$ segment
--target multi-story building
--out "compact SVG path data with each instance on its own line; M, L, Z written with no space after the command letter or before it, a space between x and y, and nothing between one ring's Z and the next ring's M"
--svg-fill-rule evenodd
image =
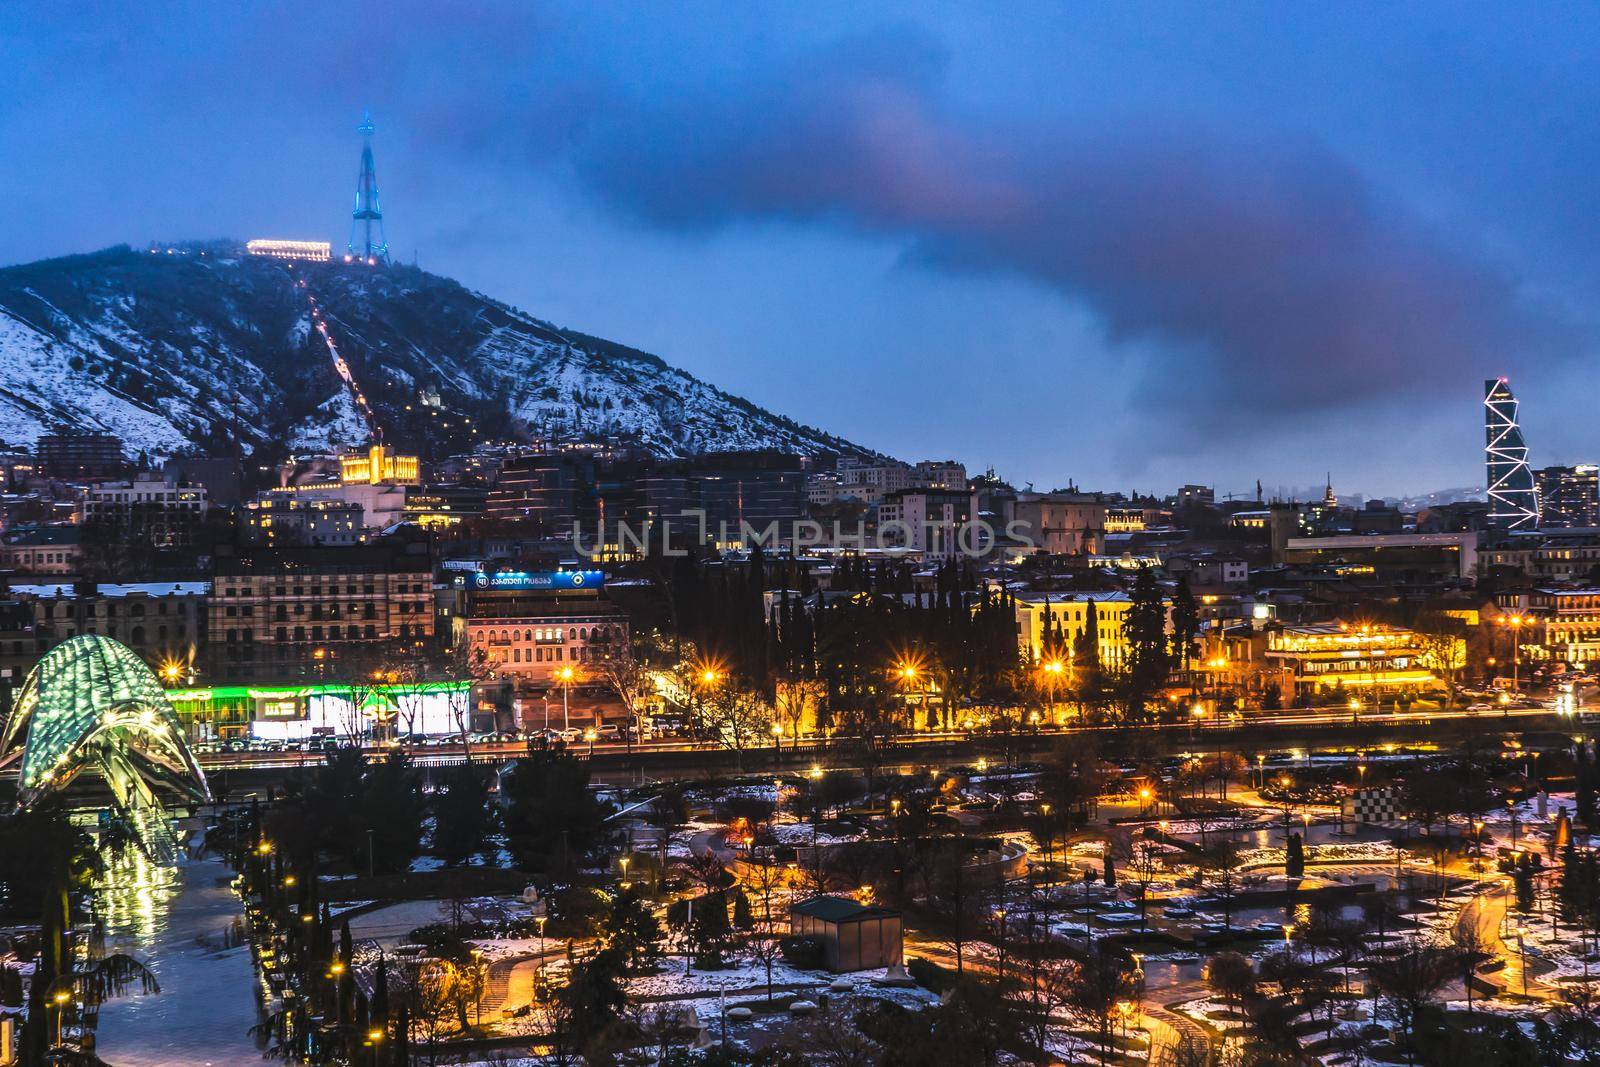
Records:
M1510 390L1505 378L1485 380L1485 461L1491 526L1504 529L1525 530L1537 528L1540 522L1538 492L1527 459L1528 450L1518 421L1519 403Z
M1286 539L1282 557L1289 565L1350 564L1370 565L1379 577L1389 581L1414 582L1450 580L1465 581L1475 577L1480 562L1479 535L1474 532L1457 533L1345 535L1324 537L1293 537Z
M304 545L346 546L360 544L368 535L361 504L340 500L307 498L293 492L273 491L244 506L238 513L240 537L246 544L291 546Z
M21 574L34 575L68 576L80 573L82 567L81 526L52 525L21 528L6 535L0 543L0 568Z
M599 713L596 695L608 689L604 663L629 653L629 626L626 614L603 597L604 572L592 570L573 571L476 573L459 577L465 592L465 636L469 655L483 673L516 686L524 727L538 728L546 722L530 720L530 709L537 707L548 713L552 700L568 723L592 723Z
M1189 506L1211 506L1215 504L1215 492L1214 487L1192 484L1187 484L1180 487L1177 494L1177 502L1180 507Z
M1036 549L1055 554L1080 555L1096 554L1104 550L1107 504L1095 495L1071 493L1037 493L1023 492L1017 494L1008 523L1008 532L1031 541Z
M1600 527L1600 467L1593 464L1580 464L1571 466L1553 466L1534 470L1534 477L1539 499L1540 524L1542 528Z
M244 548L214 557L213 593L207 631L212 677L221 680L337 679L353 671L368 672L388 651L427 649L435 636L431 566L424 542L385 541L344 548L278 547Z
M80 521L86 523L109 524L160 547L169 547L190 542L209 509L207 491L202 487L175 483L162 476L146 472L126 481L106 482L90 486L79 506Z
M809 476L807 480L807 502L812 505L825 505L831 503L841 495L841 483L839 477L832 473L817 473Z
M1135 506L1108 506L1105 513L1104 528L1105 533L1133 533L1143 531L1147 525L1147 518L1144 508Z
M1387 691L1411 691L1438 686L1438 680L1428 665L1430 654L1416 633L1403 628L1330 624L1275 626L1267 629L1267 661L1289 672L1297 697L1329 696L1333 690L1348 690L1366 694L1372 700Z
M192 680L205 638L205 621L210 583L204 581L111 583L50 583L12 584L9 598L25 606L31 616L31 634L0 633L0 654L7 662L25 662L24 670L57 643L81 634L98 634L116 639L134 650L169 684Z
M546 453L505 460L487 499L486 513L490 518L531 523L549 533L568 533L577 524L592 525L596 472L594 458L580 453Z
M1528 648L1531 658L1565 662L1579 670L1600 661L1600 587L1587 586L1576 588L1542 588L1531 591L1526 599L1528 609L1519 636L1524 648Z
M125 465L122 440L114 434L65 433L41 435L34 449L39 473L48 477L65 480L82 480L99 477L111 477L121 472Z
M978 556L989 549L988 537L972 521L975 511L975 495L968 490L908 489L888 493L876 509L878 535L881 547L903 547L930 557L948 559L963 554Z
M840 496L855 499L870 505L876 505L889 493L914 487L917 483L917 473L914 468L900 463L869 464L862 461L841 460L837 469Z
M1127 653L1126 617L1133 604L1128 593L1113 591L1068 593L1024 592L1016 594L1014 601L1020 643L1026 656L1035 661L1043 660L1046 652L1046 634L1062 633L1070 649L1089 626L1092 612L1099 660L1102 665L1113 666L1123 663Z
M758 541L770 547L792 538L795 525L805 514L808 460L795 454L767 451L707 453L690 461L688 475L698 493L698 507L704 513L707 535L715 544L748 548Z
M1516 574L1534 581L1588 581L1590 576L1600 565L1600 534L1574 532L1564 533L1552 532L1545 535L1520 536L1487 546L1479 551L1480 565L1487 571Z
M421 485L420 462L418 456L398 454L382 445L374 445L363 451L343 453L340 458L340 482L345 485Z
M966 492L968 486L967 472L963 464L953 460L934 461L926 460L916 464L915 473L917 485L926 488Z

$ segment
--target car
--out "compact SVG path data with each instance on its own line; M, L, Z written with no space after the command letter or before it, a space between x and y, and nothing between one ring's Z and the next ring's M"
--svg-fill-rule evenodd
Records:
M596 732L599 740L605 741L616 740L620 738L622 733L621 728L618 724L612 723L603 723L596 728Z

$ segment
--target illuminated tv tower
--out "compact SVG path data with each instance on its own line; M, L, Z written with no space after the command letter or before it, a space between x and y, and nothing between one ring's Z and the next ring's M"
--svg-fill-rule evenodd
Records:
M1495 527L1519 530L1536 529L1540 522L1539 501L1532 472L1527 462L1527 449L1518 420L1518 403L1504 377L1485 381L1485 419L1487 494L1490 506L1489 522Z
M375 128L368 111L364 111L363 121L357 131L363 136L363 146L346 261L362 260L370 264L388 263L388 248L384 232L371 141Z

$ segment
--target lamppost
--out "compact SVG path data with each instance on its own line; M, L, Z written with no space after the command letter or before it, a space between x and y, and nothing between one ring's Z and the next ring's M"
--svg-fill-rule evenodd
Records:
M1055 693L1056 683L1064 668L1061 660L1053 659L1044 663L1041 668L1045 678L1048 696L1048 717L1052 726L1056 726L1055 707L1056 700Z
M902 698L906 708L910 727L915 730L915 714L912 710L912 686L916 684L919 674L917 666L913 662L903 660L896 669L896 674L900 681L902 689ZM929 726L931 730L932 723L930 721Z
M1511 638L1513 658L1513 691L1520 691L1520 680L1519 676L1520 660L1520 629L1525 621L1525 616L1520 613L1500 616L1501 623L1509 628Z
M999 926L999 957L998 976L1003 982L1006 965L1006 911L1003 907L996 909L995 913Z
M544 985L545 953L545 927L548 917L544 915L535 917L539 938L539 962L537 972L537 984L542 996L542 992Z
M57 991L52 998L56 1006L57 1025L56 1046L59 1047L63 1045L64 1039L63 1023L67 1004L71 998L71 993L63 989Z
M1052 865L1053 835L1053 827L1049 818L1052 806L1048 801L1040 804L1041 817L1044 823L1045 835L1046 867L1048 871Z
M570 715L569 698L570 684L574 677L574 670L569 666L564 666L555 673L561 684L563 700L563 733L570 728Z
M619 861L621 876L620 887L626 889L628 885L627 878L627 871L631 860L630 856L624 855Z

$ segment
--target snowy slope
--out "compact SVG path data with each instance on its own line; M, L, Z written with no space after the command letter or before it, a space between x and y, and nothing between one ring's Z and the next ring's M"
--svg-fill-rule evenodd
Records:
M408 267L377 269L339 264L293 265L239 255L234 245L218 243L158 254L121 248L0 270L0 438L15 445L57 428L108 430L121 436L130 450L162 454L237 437L250 446L321 448L358 443L365 427L312 316L320 318L391 443L438 452L488 439L551 434L632 441L662 456L732 449L772 448L803 454L868 454L857 446L724 393L649 354L556 327L442 278ZM437 410L421 403L423 393L443 398Z

